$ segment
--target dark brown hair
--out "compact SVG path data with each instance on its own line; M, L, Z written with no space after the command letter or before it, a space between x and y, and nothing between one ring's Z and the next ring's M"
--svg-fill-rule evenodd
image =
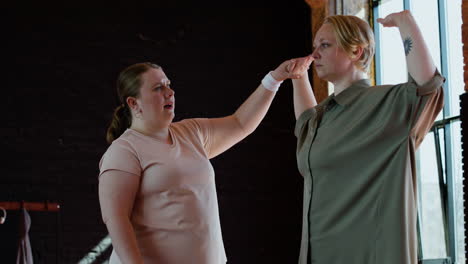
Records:
M140 90L142 83L141 76L151 68L158 69L162 68L158 65L147 62L143 63L139 63L131 65L120 72L117 81L117 93L120 104L115 108L111 122L107 130L106 139L109 144L123 133L131 124L132 118L130 109L126 102L127 97L133 97L138 98L140 94Z

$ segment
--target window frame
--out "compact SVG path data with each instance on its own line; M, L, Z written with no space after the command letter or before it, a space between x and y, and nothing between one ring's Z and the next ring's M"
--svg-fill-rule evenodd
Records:
M446 241L443 242L447 244L447 258L435 259L425 259L422 250L420 227L419 225L420 219L420 215L418 212L418 236L419 248L418 257L421 258L418 263L429 264L444 264L455 263L456 257L458 252L456 238L455 200L454 191L455 184L454 181L454 161L452 152L453 148L452 135L452 122L460 120L460 116L451 116L450 96L444 96L443 118L439 121L435 122L431 130L435 138L437 160L440 161L445 158L445 170L442 169L441 164L439 164L438 176L440 180L445 179L445 183L440 183L443 204L442 213L446 212L444 218L446 224L444 227L445 232L448 236ZM446 77L449 70L448 60L449 62L448 43L447 18L447 1L443 0L437 0L438 4L439 32L439 38L441 53L440 52L441 74ZM384 1L380 0L372 0L372 19L376 46L380 43L381 36L380 33L380 24L376 21L380 16L378 7ZM382 62L381 49L376 48L374 59L375 75L375 81L377 85L382 85ZM444 140L445 156L443 157L440 150L439 132L440 128L444 130ZM411 10L411 0L398 0L403 2L403 6L405 10ZM450 88L450 80L446 79L443 88L447 95ZM416 177L420 178L419 173Z

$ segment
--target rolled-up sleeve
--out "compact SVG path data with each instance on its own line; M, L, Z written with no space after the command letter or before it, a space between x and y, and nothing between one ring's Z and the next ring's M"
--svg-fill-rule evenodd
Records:
M432 79L420 86L416 85L411 86L408 92L414 103L413 106L413 111L410 135L414 138L416 147L418 147L425 136L431 128L437 116L443 108L444 98L443 83L445 82L445 78L436 70ZM410 77L410 82L416 83Z

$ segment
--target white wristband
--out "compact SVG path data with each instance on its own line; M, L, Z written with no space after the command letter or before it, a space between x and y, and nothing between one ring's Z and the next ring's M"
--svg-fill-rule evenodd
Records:
M263 86L265 88L273 92L276 92L279 88L281 84L284 81L278 81L271 75L272 71L271 71L262 79L261 83Z

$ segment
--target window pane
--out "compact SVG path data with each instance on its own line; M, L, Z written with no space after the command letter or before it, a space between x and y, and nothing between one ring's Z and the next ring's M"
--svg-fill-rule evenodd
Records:
M446 113L450 116L457 116L460 114L459 97L464 91L463 52L463 47L461 31L462 20L461 11L461 0L451 0L449 5L447 3L447 19L448 53L449 58L448 65L448 73L446 73L450 91L448 95L450 103L450 113Z
M438 0L411 0L410 9L422 33L430 52L435 64L438 69L440 69L440 38L439 29Z
M401 37L397 28L384 28L379 24L377 28L380 34L380 42L377 47L377 52L380 52L381 60L381 75L382 77L381 84L395 84L405 82L407 81L407 73L405 56ZM379 17L383 18L391 13L403 11L403 1L387 1L378 6Z
M419 202L418 207L419 212L421 229L421 236L423 259L443 258L447 256L447 251L446 247L441 195L439 184L437 161L436 150L435 146L434 133L430 132L425 138L419 149L418 156L418 162L419 166L418 171L419 187ZM443 150L443 145L440 146ZM441 138L443 138L442 134L441 132Z
M464 234L465 228L464 230L463 191L462 159L461 138L461 122L457 121L451 125L452 145L452 155L453 161L452 165L453 169L454 186L455 210L455 236L457 250L456 263L466 263L466 257L464 253Z
M447 63L448 69L442 73L447 77L446 88L446 98L450 105L446 105L445 113L440 113L436 120L440 120L444 117L459 116L459 97L464 91L463 55L461 33L461 0L453 0L446 4L446 29L441 29L439 22L439 0L408 0L410 9L420 28L437 69L442 72L441 64L442 56L448 59ZM439 181L434 135L431 131L425 138L417 153L418 179L418 211L420 219L422 250L424 259L437 259L447 257L446 239L448 230L444 230L445 226ZM446 183L445 167L453 168L449 175L454 177L455 215L456 226L455 231L457 251L456 263L465 263L464 248L464 227L461 156L460 122L451 125L450 137L445 138L443 129L439 129L439 137L443 176L442 181ZM400 34L396 28L384 28L376 23L375 30L380 34L380 39L375 48L380 57L381 84L404 83L407 79L406 63ZM384 2L378 6L379 17L384 17L390 13L403 11L403 0L392 0ZM441 51L441 36L445 37L447 50ZM446 160L445 150L450 151L451 160ZM447 148L443 145L447 143Z
M441 71L440 39L439 15L438 0L411 0L410 9L420 28L433 60L437 68ZM441 112L435 120L439 120L443 118L443 113Z
M461 29L462 22L461 9L461 0L452 0L450 4L446 4L447 29L448 51L448 71L446 74L447 78L448 90L447 94L449 106L447 116L458 116L460 113L460 103L459 95L464 92L464 76L463 65L464 67L463 57ZM452 159L451 163L452 167L454 200L455 222L455 229L456 257L456 263L466 263L466 257L464 251L465 244L464 235L464 225L463 196L462 165L461 132L460 121L451 124L451 147Z

